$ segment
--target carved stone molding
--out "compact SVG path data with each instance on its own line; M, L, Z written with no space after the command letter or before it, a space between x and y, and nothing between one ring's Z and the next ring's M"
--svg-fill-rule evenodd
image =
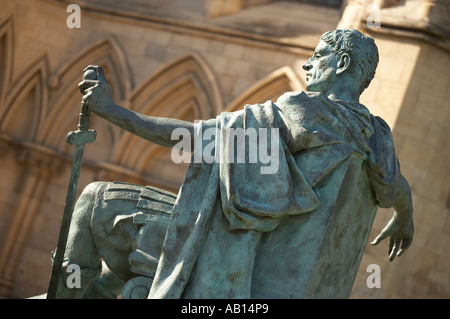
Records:
M66 159L59 154L39 145L33 143L25 142L23 143L15 143L16 155L16 161L20 164L26 166L26 170L36 171L39 172L40 176L49 176L53 174L61 174L64 170Z
M13 142L12 138L7 135L3 134L0 131L0 158L5 156L10 148Z
M375 0L371 1L359 0L349 0L344 4L341 20L338 25L338 28L350 28L361 29L371 33L378 33L392 36L419 40L441 48L450 52L450 3L446 0L428 0L424 1L412 0L408 1L392 0ZM378 16L381 25L377 27L367 25L368 19L375 14ZM369 9L378 8L377 13Z
M187 6L184 11L182 6L177 10L173 10L174 7L161 5L154 6L141 0L135 0L139 3L131 6L128 2L118 1L113 2L105 0L92 1L80 0L79 2L83 9L94 14L108 15L110 19L125 21L130 19L141 24L141 23L156 29L164 30L175 33L179 33L208 38L213 34L215 39L220 39L226 42L233 42L261 48L279 50L306 56L310 56L314 48L312 44L307 40L296 38L287 38L283 39L247 32L234 28L226 28L208 23L204 23L205 21L204 13L207 13L202 5L212 0L197 1L197 10ZM244 7L256 6L262 4L274 2L273 0L246 0ZM220 16L228 13L235 12L241 6L231 5L219 10ZM48 0L63 6L71 2L66 0ZM226 1L218 0L219 6ZM231 3L235 0L230 0L227 2ZM180 0L179 5L183 3ZM198 21L199 15L201 19Z

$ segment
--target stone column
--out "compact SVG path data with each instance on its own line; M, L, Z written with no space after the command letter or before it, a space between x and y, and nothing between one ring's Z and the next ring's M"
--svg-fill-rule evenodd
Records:
M343 10L342 14L341 19L336 28L337 29L342 29L346 28L359 29L361 24L361 20L363 16L366 5L367 0L347 0L342 6Z
M62 164L61 159L41 151L38 145L15 145L17 154L16 159L23 168L19 174L23 174L19 177L20 183L20 196L14 211L11 213L13 217L8 228L8 233L2 247L2 253L0 257L0 295L7 296L11 294L14 284L15 273L23 251L27 243L35 217L38 213L42 199L45 195L50 181L55 174L61 172Z

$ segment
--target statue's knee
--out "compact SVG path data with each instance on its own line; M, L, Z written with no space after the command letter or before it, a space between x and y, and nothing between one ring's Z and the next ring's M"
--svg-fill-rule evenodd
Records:
M89 184L85 187L82 193L82 195L86 196L87 197L97 196L100 194L104 193L107 189L110 182L97 181Z
M87 185L83 190L77 202L77 205L82 205L89 204L94 202L95 198L99 198L108 188L109 182L105 182L97 181L98 182L93 182Z
M108 186L109 182L94 182L87 185L84 189L77 201L75 207L74 212L72 218L80 221L86 219L86 222L90 222L91 214L98 200L106 190Z

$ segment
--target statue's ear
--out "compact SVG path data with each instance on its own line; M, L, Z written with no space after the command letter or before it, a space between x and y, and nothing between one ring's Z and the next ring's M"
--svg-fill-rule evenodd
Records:
M338 75L344 72L349 69L351 62L351 58L349 54L347 53L343 53L341 56L337 66L338 66L337 71L336 69L336 74L338 74Z

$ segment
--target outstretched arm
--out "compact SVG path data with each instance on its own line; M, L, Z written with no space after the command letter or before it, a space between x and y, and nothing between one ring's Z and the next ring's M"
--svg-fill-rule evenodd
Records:
M371 244L376 245L385 238L390 237L389 242L389 249L388 253L390 262L394 260L395 256L401 256L404 252L411 244L413 239L414 232L413 217L412 219L413 212L412 199L409 185L405 178L401 175L400 180L400 187L394 205L395 212L392 218L387 225L375 239Z
M118 126L134 134L154 143L168 147L173 147L179 140L171 140L172 131L177 128L185 128L189 130L193 139L194 133L194 124L190 122L174 119L158 117L154 117L138 113L119 106L114 103L109 89L107 80L101 67L95 66L88 66L85 71L91 70L96 73L96 80L84 80L78 84L80 90L83 95L82 101L87 104L92 112Z

